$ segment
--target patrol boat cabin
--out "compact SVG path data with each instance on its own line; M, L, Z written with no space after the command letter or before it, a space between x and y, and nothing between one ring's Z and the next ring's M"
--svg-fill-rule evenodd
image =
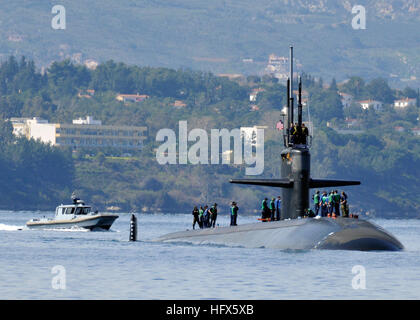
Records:
M48 218L36 219L32 219L25 224L30 228L52 229L82 228L92 230L97 228L100 229L109 230L112 224L118 217L118 215L112 214L101 214L97 211L93 212L91 206L85 205L84 201L74 197L73 204L67 205L62 204L55 209L55 217L52 219Z

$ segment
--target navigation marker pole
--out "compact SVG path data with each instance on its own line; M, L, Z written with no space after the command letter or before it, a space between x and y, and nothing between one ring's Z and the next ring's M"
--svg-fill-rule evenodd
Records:
M131 215L130 224L130 230L129 241L137 241L137 219L135 215L133 214Z

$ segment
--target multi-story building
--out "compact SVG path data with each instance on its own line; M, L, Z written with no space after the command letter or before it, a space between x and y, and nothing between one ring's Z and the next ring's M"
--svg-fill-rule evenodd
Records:
M11 118L10 121L13 127L13 134L17 136L24 136L29 139L39 140L44 143L49 143L53 145L55 144L55 135L56 125L48 123L48 121L37 117L31 118Z
M394 107L399 108L404 108L412 106L416 106L416 101L418 101L414 98L403 98L405 99L395 100L394 103Z
M20 135L47 143L56 146L68 146L74 148L92 147L105 148L109 147L123 149L141 149L146 138L145 134L147 127L127 126L114 126L102 125L101 121L92 119L89 115L86 119L81 119L73 120L73 124L54 124L39 118L27 119L29 118L12 118L13 132L16 135Z

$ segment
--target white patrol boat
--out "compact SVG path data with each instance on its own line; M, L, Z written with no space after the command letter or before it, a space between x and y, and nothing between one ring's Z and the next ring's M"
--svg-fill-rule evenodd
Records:
M101 229L109 230L114 221L118 218L118 215L112 214L101 214L96 211L92 213L91 206L86 206L83 201L77 198L73 198L73 204L69 205L61 205L56 208L54 219L49 218L33 219L29 220L26 224L27 227L33 229L37 228L40 229L59 229L82 228L91 230L96 228Z

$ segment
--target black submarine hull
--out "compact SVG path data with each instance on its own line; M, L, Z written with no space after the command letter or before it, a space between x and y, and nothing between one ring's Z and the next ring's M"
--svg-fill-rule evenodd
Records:
M197 244L214 244L252 248L263 248L301 250L319 249L340 250L379 251L396 251L403 250L403 245L391 234L375 224L365 220L337 217L339 218L307 218L255 223L229 227L223 227L176 232L162 236L154 241L169 242L183 242Z

